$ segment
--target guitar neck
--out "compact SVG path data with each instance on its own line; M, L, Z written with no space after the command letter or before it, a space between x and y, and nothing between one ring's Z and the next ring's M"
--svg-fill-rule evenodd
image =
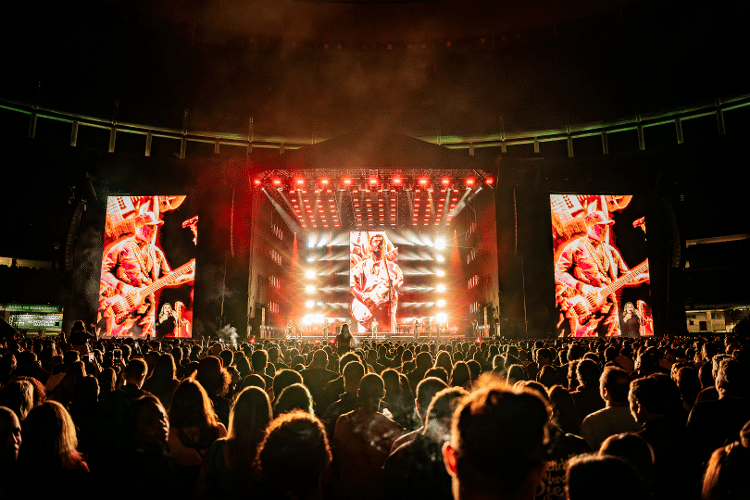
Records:
M642 273L648 269L648 261L646 261L630 271L620 278L616 280L612 283L606 287L600 292L602 296L607 296L613 293L623 286L633 281L635 277Z
M139 293L142 299L167 285L183 275L184 275L191 271L193 266L193 261L192 261L182 266L168 275L157 280L143 289Z

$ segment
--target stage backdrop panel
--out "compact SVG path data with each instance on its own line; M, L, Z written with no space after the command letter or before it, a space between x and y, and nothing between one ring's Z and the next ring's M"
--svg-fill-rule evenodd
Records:
M108 196L99 298L98 333L104 336L125 336L137 338L192 337L193 293L198 216L185 195L159 195L155 196Z
M556 306L559 312L558 331L559 336L630 336L653 335L653 327L646 239L646 225L642 204L635 196L627 195L552 194L550 198L554 257Z

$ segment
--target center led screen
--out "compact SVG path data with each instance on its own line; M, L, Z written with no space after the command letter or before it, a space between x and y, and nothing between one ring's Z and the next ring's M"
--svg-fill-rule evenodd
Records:
M550 196L554 256L556 305L559 312L558 336L620 336L637 337L643 335L653 335L653 322L650 304L650 283L646 241L646 225L641 200L629 195L554 194Z
M109 196L107 202L107 210L99 298L97 333L107 337L159 338L168 337L192 337L193 303L193 289L195 273L195 247L197 243L197 216L185 196Z
M353 297L351 307L352 316L359 332L369 331L380 326L382 330L393 332L397 331L398 322L397 317L398 312L399 292L404 283L404 275L398 264L398 250L383 231L359 231L350 233L350 285Z

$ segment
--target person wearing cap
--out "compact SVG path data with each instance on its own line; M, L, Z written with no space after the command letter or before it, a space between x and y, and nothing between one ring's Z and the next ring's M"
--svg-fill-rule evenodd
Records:
M140 300L138 296L139 290L149 285L159 278L172 271L161 249L153 242L159 226L164 223L152 212L146 212L135 217L135 234L118 242L111 247L103 259L100 292L101 313L106 320L106 335L154 336L154 327L156 319L156 301L153 293ZM136 308L129 312L125 321L118 324L113 314L105 304L117 295L130 304L137 304ZM178 286L194 280L194 271L178 277L170 286Z
M601 307L591 309L590 315L585 318L576 313L573 306L580 297L588 297L610 284L629 270L617 249L608 243L609 229L615 223L602 211L593 211L584 218L587 234L570 242L561 253L555 266L556 293L561 311L560 327L564 337L572 333L576 336L593 335L603 336L620 335L618 306L614 294L608 296ZM637 286L650 280L647 271L635 277L628 285Z

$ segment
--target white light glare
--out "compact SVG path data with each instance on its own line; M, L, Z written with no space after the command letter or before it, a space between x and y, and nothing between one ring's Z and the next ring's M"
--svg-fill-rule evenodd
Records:
M446 301L442 299L437 301L437 306L440 307L444 307L446 305Z
M307 270L305 274L306 278L311 279L315 277L316 275L315 271L313 270Z
M446 288L446 286L442 284L440 284L436 286L436 291L439 292L445 292Z
M314 262L315 260L315 256L310 256L307 258L307 262L310 263Z
M443 313L438 313L436 316L436 321L439 323L446 323L447 321L447 314Z
M314 302L313 300L310 300L306 301L306 306L307 308L311 308L314 307Z
M315 286L311 285L307 285L305 288L306 292L309 293L313 293L317 290L315 290Z
M444 262L445 259L444 258L442 255L437 255L436 257L436 261L440 263Z
M323 323L324 316L321 314L311 314L304 316L302 321L304 325L321 324Z
M445 271L441 270L437 270L436 273L437 276L440 277L444 277L445 275Z
M435 248L438 250L442 250L446 248L446 240L442 238L439 238L435 240Z

